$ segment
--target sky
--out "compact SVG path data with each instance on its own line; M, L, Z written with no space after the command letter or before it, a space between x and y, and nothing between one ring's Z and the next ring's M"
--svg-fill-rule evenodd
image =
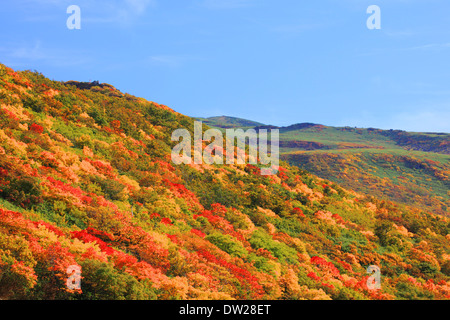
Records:
M427 132L450 132L450 2L446 0L152 0L2 0L0 8L0 62L16 70L36 70L53 80L98 81L111 84L121 91L166 105L185 115L203 117L227 115L280 126L306 122L335 126L367 127ZM381 29L369 29L366 22L371 15L366 10L371 5L377 5L381 11ZM80 7L81 29L69 29L66 22L72 16L66 10L71 4Z

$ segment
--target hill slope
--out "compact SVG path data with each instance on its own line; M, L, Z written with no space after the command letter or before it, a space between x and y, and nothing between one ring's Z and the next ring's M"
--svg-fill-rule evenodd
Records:
M206 125L207 125L211 127L218 127L223 129L232 128L252 128L254 127L263 125L263 124L253 121L234 117L220 116L216 117L202 118L195 118L196 120L201 121Z
M122 93L110 85L77 85L51 81L39 73L14 71L0 64L0 299L450 299L450 220L446 218L352 192L284 163L276 176L261 176L259 168L249 165L173 165L170 160L172 130L184 127L193 132L193 120L162 105ZM370 265L380 266L382 274L381 290L368 290L366 268ZM68 267L81 267L81 290L67 287Z
M302 123L280 128L280 150L283 159L294 165L355 191L373 195L379 198L399 202L425 210L444 215L450 215L450 134L444 133L414 133L395 130L365 129L345 127L332 127L308 123ZM216 127L221 128L220 124L211 123ZM266 127L259 125L255 129Z

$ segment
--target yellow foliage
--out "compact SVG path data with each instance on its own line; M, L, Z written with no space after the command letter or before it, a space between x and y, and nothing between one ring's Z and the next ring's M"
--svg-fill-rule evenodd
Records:
M21 156L26 154L27 144L24 143L20 141L18 141L12 137L9 137L1 128L0 130L0 143L2 143L7 146L8 146L9 151L13 154Z

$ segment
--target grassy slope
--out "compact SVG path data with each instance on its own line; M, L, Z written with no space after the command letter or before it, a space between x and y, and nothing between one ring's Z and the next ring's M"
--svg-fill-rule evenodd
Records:
M298 148L281 148L283 158L322 177L339 183L354 190L416 206L442 214L450 214L450 197L450 155L445 153L427 152L411 149L411 147L421 148L424 146L413 143L420 137L434 137L428 134L414 134L408 146L401 146L389 136L389 132L373 130L326 127L320 130L309 129L285 132L281 134L281 141L303 140L319 142L328 147L324 150L298 150ZM450 135L438 135L434 138L444 141L450 139Z
M230 128L242 128L244 129L251 128L262 125L262 124L257 122L239 118L233 117L221 116L217 116L219 117L199 118L195 118L196 120L201 121L206 125L210 126L211 127L216 127L225 129Z

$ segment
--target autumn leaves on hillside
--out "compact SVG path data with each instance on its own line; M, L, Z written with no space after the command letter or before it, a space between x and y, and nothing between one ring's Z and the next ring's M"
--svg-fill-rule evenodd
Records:
M359 194L282 162L276 176L262 176L258 165L175 165L171 163L171 133L180 127L193 131L193 120L164 106L125 94L110 86L93 86L86 88L49 80L39 73L26 71L17 72L0 64L0 299L450 299L450 221L447 217L379 199L368 194ZM373 264L381 269L381 290L372 290L366 285L370 275L366 270ZM69 266L81 267L81 289L67 289Z

